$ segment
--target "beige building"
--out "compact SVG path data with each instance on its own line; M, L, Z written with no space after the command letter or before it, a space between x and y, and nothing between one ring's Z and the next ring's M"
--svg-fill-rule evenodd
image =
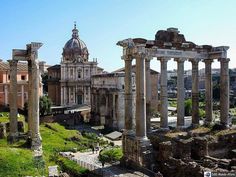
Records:
M91 108L92 120L93 120L98 124L102 125L119 130L124 129L125 122L124 121L124 114L125 116L124 109L125 109L124 104L124 88L125 80L124 82L125 73L123 72L118 72L114 73L98 74L91 77ZM133 100L135 100L135 75L133 75L132 80L132 88L134 92L133 96ZM133 114L135 114L135 110L133 108ZM134 103L133 107L135 107L135 101L132 102Z
M124 68L122 68L110 73L93 75L91 79L91 106L92 118L95 122L108 127L119 130L124 129L125 123L125 77ZM153 70L150 71L151 89L152 87L151 94L151 111L157 111L158 107L158 85L159 73ZM131 108L133 113L132 113L135 118L135 107L136 103L135 98L136 100L135 81L135 64L132 67L133 76L132 74L132 91L133 89L132 98L133 108Z
M17 102L18 108L23 109L24 107L25 102L27 102L28 98L28 68L27 63L23 62L18 62L17 67L17 90L18 92L17 97ZM8 62L0 61L0 106L8 106L9 104L9 100L10 82L10 67ZM40 90L39 95L41 96L43 93L42 89L42 85L40 85Z
M93 61L89 61L89 53L87 47L83 41L79 38L78 31L75 25L72 31L72 37L65 45L63 49L61 64L53 66L47 69L49 73L48 90L48 95L52 100L54 105L69 106L79 105L84 104L90 105L91 81L91 76L102 72L104 70L96 65L98 64L96 59L93 59Z
M150 82L151 86L151 111L157 111L158 109L159 102L158 99L159 101L158 94L158 86L160 75L160 73L152 69L150 69L150 78L151 84ZM136 71L136 65L132 65L132 73L135 73ZM113 72L125 72L125 68L120 68L122 69L119 69Z

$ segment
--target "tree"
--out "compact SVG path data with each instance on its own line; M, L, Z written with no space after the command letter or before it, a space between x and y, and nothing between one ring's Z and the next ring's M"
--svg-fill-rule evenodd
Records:
M221 100L220 99L220 83L219 85L218 83L214 85L213 88L213 99L217 101Z
M47 114L51 112L51 107L52 103L50 98L47 97L49 96L42 96L41 98L40 96L39 106L40 112L40 116L44 116L46 112L46 114Z
M187 99L185 102L185 116L190 116L191 115L192 105L192 100L191 99Z
M101 151L100 152L99 157L99 161L104 162L102 163L108 162L106 163L111 163L115 162L120 161L120 160L122 157L123 156L122 149L118 147L114 147L109 149L104 149Z
M44 94L48 93L48 73L45 73L41 75L43 86L43 93L46 93Z

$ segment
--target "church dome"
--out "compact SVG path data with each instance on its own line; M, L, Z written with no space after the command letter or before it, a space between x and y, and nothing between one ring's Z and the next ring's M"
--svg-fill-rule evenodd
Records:
M88 59L88 54L89 56L88 50L85 43L80 39L78 33L78 28L77 30L76 25L75 23L74 28L72 31L72 38L68 41L66 43L63 49L63 53L62 53L64 62L65 61L87 61Z

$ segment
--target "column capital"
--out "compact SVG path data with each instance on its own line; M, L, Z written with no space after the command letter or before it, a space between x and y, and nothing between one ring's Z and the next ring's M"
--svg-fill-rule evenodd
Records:
M161 61L159 62L167 62L172 59L168 57L159 57L156 59Z
M121 56L121 59L124 60L131 60L132 62L133 58L132 55L125 55Z
M134 57L135 58L137 59L138 58L146 59L147 58L147 54L144 52L137 52Z
M205 62L206 64L210 64L215 61L213 60L215 59L204 59L203 62Z
M193 58L188 60L193 64L197 64L202 60L198 58Z
M221 62L229 62L231 60L228 58L219 58L218 61Z
M146 62L150 62L153 58L152 56L146 56L145 60Z
M10 67L13 66L17 66L18 61L16 60L8 60Z
M180 61L180 63L186 61L186 59L184 58L174 58L174 62L175 61L179 63Z

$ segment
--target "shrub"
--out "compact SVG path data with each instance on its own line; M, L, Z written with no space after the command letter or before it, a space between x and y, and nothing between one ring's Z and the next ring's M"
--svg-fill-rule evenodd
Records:
M104 162L111 163L115 162L120 161L121 157L122 159L123 154L122 149L118 147L114 147L116 148L106 149L102 150L99 155L99 161Z
M59 157L57 160L57 162L61 168L63 172L64 171L68 172L71 176L77 177L81 177L80 176L88 174L89 170L79 166L76 162L70 160L63 157Z

